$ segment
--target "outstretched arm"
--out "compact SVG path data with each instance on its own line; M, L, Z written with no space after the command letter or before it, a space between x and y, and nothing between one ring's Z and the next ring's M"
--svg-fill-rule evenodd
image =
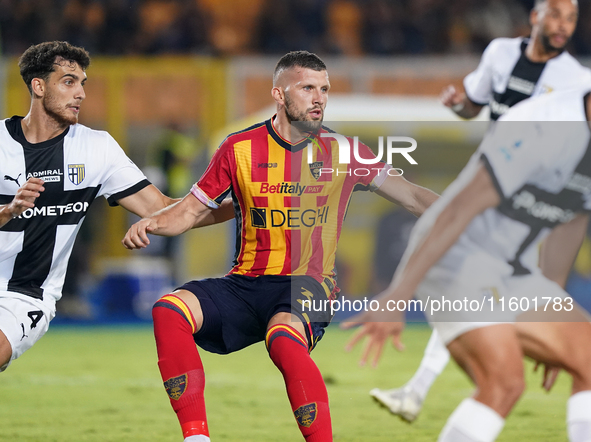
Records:
M427 272L447 251L458 239L474 217L488 208L497 206L500 202L500 197L486 168L481 164L470 182L450 202L442 211L437 218L433 226L421 244L412 254L400 275L396 274L388 288L374 299L384 306L390 301L409 300L413 297L419 284ZM365 363L371 352L376 354L372 362L376 365L388 337L392 337L397 347L401 347L400 336L404 319L403 312L389 312L385 308L375 311L367 311L355 316L347 323L343 324L343 328L348 328L361 324L362 328L353 336L348 345L349 349L366 336L370 336L365 348L361 362Z
M404 296L396 299L411 299L421 281L427 272L447 251L457 240L472 220L480 213L488 208L497 206L500 202L500 197L486 168L481 163L472 179L450 202L442 211L437 218L432 228L422 243L412 255L404 269L399 282L395 284L394 278L387 292L391 292L395 289Z
M181 198L173 199L163 194L154 185L150 185L134 194L118 200L119 204L129 211L143 218L147 217L171 205L181 201ZM193 227L202 227L227 221L234 218L234 213L232 201L228 199L223 201L218 210L211 210L203 212L200 218Z
M408 181L403 176L388 176L380 187L376 191L377 194L403 207L416 216L420 216L439 196L429 189L416 185Z
M180 201L180 199L173 199L163 194L158 188L151 184L150 184L139 191L117 201L117 203L129 211L143 218L148 216L176 202Z
M197 199L193 194L190 193L181 200L132 225L126 234L122 242L125 247L129 249L134 249L145 248L150 242L148 238L148 233L164 236L175 236L196 227L200 227L226 221L233 217L232 206L232 202L229 200L224 201L218 209L213 209L206 206Z
M544 275L564 288L580 247L585 237L589 216L586 214L580 214L569 222L554 228L548 237L543 241L540 252L539 265Z

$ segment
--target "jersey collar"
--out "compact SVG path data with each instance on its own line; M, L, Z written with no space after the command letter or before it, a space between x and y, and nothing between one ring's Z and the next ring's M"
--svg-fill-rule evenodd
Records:
M268 131L274 141L282 147L291 152L297 152L306 148L310 141L309 139L305 139L295 144L293 144L283 138L275 129L273 123L277 116L276 113L273 117L265 122Z
M37 149L41 149L53 146L63 140L68 133L71 126L69 126L60 134L55 137L45 141L38 143L31 143L27 141L22 130L21 121L24 118L20 116L14 116L5 122L6 127L9 133L15 141L19 142L22 146Z

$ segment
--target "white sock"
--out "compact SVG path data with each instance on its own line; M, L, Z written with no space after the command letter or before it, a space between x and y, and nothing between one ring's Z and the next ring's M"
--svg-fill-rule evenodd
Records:
M406 385L411 387L415 391L419 394L422 399L425 400L430 388L438 376L437 374L433 372L429 369L420 365L418 369L412 378L408 381Z
M416 373L407 384L413 388L424 400L429 390L436 379L442 372L450 360L450 355L435 329L432 333L426 348L420 365Z
M437 375L441 374L447 365L450 359L450 354L440 337L437 331L433 330L425 350L421 365Z
M184 439L184 442L210 442L210 438L208 436L202 435L192 435L194 436L190 436Z
M591 391L582 391L571 396L567 403L567 424L569 441L574 442L591 442Z
M462 401L449 418L438 439L438 442L491 442L495 440L503 428L505 420L496 412L489 407L471 398Z

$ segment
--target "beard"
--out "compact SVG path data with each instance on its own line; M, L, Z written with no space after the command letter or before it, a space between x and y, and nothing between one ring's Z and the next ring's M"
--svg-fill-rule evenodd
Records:
M290 124L293 124L299 131L304 132L311 132L316 133L321 128L323 119L322 117L318 120L306 120L309 111L315 108L306 109L305 111L299 111L289 97L289 96L286 92L285 97L285 110L287 118Z
M60 126L67 126L75 124L78 122L78 116L75 114L73 114L67 110L66 106L61 106L58 101L56 97L48 90L42 99L42 103L44 110L48 116L56 122Z
M568 44L572 38L568 38L562 46L560 47L553 46L550 41L550 37L546 34L542 34L541 37L541 42L546 53L557 52L563 52Z

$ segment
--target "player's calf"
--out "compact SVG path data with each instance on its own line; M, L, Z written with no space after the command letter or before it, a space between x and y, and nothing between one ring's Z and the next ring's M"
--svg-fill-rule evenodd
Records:
M154 323L154 331L158 356L158 363L165 388L170 399L171 404L179 419L185 440L196 440L205 441L209 440L204 398L205 381L203 367L197 348L192 335L198 331L194 316L185 302L178 296L170 294L163 297L155 303L152 312ZM197 439L198 434L203 437Z
M466 371L476 384L478 389L475 399L490 407L503 417L507 416L514 405L522 394L525 387L522 359L523 355L513 324L500 324L479 328L466 332L450 343L448 347L452 355L461 367Z
M266 336L266 343L269 354L272 360L281 372L284 378L288 395L292 409L300 430L307 442L332 442L332 431L327 391L321 373L310 356L306 339L294 328L285 324L277 324L270 327Z
M522 353L514 326L507 324L501 324L474 329L463 334L450 343L448 347L453 357L476 383L478 390L474 398L465 399L451 415L440 435L438 442L493 442L504 427L504 420L524 390Z

